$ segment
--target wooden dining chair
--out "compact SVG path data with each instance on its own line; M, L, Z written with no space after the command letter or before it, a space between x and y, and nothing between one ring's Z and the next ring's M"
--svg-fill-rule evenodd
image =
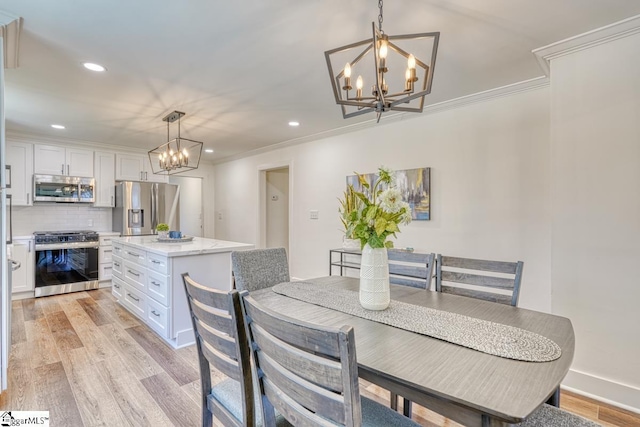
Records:
M295 320L265 308L258 303L247 293L243 293L243 304L255 369L257 370L265 423L266 427L273 426L273 407L295 426L385 426L414 427L419 425L394 411L369 399L360 396L354 336L354 330L350 325L339 328L321 326Z
M234 274L236 288L241 291L246 290L250 292L274 286L279 283L290 281L289 270L286 252L284 248L271 248L269 249L260 249L244 251L235 251L231 253L233 276Z
M389 279L390 283L400 285L430 290L434 265L436 257L436 253L416 253L392 249L388 249L389 271L390 274ZM403 414L409 418L411 415L412 402L404 397L403 402ZM398 408L398 396L395 392L390 392L390 407L396 411Z
M523 261L514 262L492 261L444 256L438 253L436 265L436 291L480 299L514 306L518 305L519 294L523 268ZM476 271L473 274L468 270ZM475 273L482 272L482 274Z
M195 335L200 369L202 416L202 427L212 427L213 416L225 426L250 427L262 424L262 411L260 402L256 393L250 363L251 358L241 306L241 302L238 291L225 292L203 286L189 277L188 273L182 274ZM230 377L212 387L211 382L211 367ZM278 426L288 425L280 415Z
M423 253L417 253L400 250L389 249L388 252L390 283L407 286L425 289L430 289L436 255L432 253L427 254Z

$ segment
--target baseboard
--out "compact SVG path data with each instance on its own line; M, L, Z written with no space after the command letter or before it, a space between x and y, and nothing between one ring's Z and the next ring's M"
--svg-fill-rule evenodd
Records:
M626 410L640 414L640 407L638 406L640 401L640 388L599 377L586 373L574 370L570 370L562 383L561 388Z
M34 291L28 291L24 292L20 292L12 294L11 298L13 301L18 300L26 299L35 298L34 293Z

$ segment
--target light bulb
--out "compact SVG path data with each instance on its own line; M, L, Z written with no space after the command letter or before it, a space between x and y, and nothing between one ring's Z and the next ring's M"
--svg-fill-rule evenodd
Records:
M179 159L182 159L183 157L183 155L180 151L179 155Z
M411 80L412 76L411 75L411 70L412 69L408 68L406 69L405 78L407 81Z
M351 77L351 67L349 63L347 63L344 68L344 77L349 78Z
M388 49L386 41L382 41L381 44L379 51L379 57L383 59L386 59L388 53Z
M188 157L188 152L186 148L184 149L183 150L183 155L186 157Z
M416 67L416 60L414 55L412 54L410 54L408 58L408 68L411 69L415 69Z
M363 87L363 81L362 76L358 76L356 83L356 88L358 89L362 89Z
M173 162L177 162L177 158L174 154L172 158Z
M169 152L169 156L173 156L174 152L173 149L170 149Z
M159 154L158 158L159 156L159 160L162 160L163 157L162 154Z

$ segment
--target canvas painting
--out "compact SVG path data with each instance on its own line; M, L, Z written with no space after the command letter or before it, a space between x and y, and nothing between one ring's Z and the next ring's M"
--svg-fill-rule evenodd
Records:
M430 220L430 168L416 168L418 169L401 170L395 171L395 181L398 188L402 193L403 200L411 206L412 220ZM362 188L356 175L347 176L347 185L352 184L356 190L361 192ZM363 175L371 187L376 180L377 178L377 173L372 173Z

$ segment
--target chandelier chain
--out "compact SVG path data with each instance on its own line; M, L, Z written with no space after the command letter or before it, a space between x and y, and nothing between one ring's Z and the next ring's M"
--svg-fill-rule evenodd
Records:
M380 33L383 33L382 29L383 17L383 0L378 0L379 14L378 18L379 28Z

